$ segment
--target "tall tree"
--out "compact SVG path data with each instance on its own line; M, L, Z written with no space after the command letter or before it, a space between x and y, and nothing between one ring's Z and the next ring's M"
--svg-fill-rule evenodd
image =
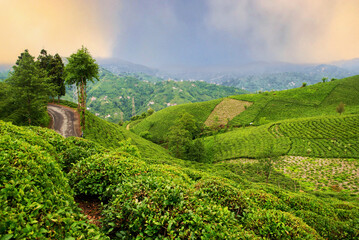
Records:
M34 60L34 57L29 54L28 50L25 50L18 58L16 65L13 66L13 70L6 82L11 87L11 98L15 111L10 118L14 119L14 122L18 124L24 124L24 120L30 125L44 125L48 118L46 108L48 98L51 93L51 86L49 83L49 79L45 71L38 67Z
M39 56L38 55L37 62L38 66L47 72L47 74L51 81L53 85L53 96L51 97L57 96L58 98L58 104L60 100L60 97L65 95L65 82L64 69L64 65L61 58L57 53L53 56L48 54L46 50L42 49Z
M66 91L65 86L65 78L64 71L65 69L64 64L60 56L56 53L50 62L50 68L49 72L52 82L54 85L56 90L56 94L58 98L58 104L60 101L60 97L65 95Z
M95 60L92 57L87 49L83 45L82 48L68 58L68 63L65 68L66 76L66 83L71 84L76 84L77 88L78 96L78 110L81 116L81 125L85 130L85 122L86 100L86 92L87 80L92 82L96 79L99 80L98 71L99 71L99 67Z

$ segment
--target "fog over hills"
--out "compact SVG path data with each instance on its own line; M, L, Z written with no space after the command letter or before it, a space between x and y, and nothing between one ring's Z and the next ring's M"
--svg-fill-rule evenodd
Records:
M178 81L196 81L200 80L211 83L240 88L253 92L259 91L278 90L300 87L302 83L313 84L321 81L325 76L329 80L336 78L343 78L359 74L359 58L348 60L338 61L326 64L297 64L282 62L255 62L238 66L208 66L192 67L176 66L159 69L146 66L115 58L98 58L97 61L101 67L117 75L132 74L146 74L163 80L172 79ZM5 73L12 67L9 65L0 65L0 70L4 79Z
M355 59L346 61L341 61L328 64L297 64L281 62L258 62L237 66L219 66L197 67L187 67L177 66L164 69L157 69L144 66L117 59L102 59L98 61L102 67L116 74L133 73L143 73L166 79L170 78L178 81L183 80L202 80L211 83L242 88L253 92L261 90L280 90L298 87L304 82L308 84L313 84L320 81L325 77L329 80L335 78L342 78L358 74L359 72L359 59Z

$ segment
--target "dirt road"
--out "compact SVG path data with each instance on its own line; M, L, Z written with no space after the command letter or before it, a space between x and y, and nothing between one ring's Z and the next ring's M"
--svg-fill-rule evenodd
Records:
M48 104L47 108L50 115L52 119L51 128L63 136L66 137L74 136L79 137L81 134L79 116L77 112L73 109L68 107L54 104Z

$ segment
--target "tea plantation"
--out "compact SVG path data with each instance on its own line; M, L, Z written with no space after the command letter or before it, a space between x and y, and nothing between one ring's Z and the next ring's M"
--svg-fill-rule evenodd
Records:
M203 145L203 152L208 153L202 162L173 158L166 149L134 134L149 131L156 142L163 141L169 130L184 112L190 113L198 122L205 122L214 109L223 99L200 103L188 104L167 108L143 119L129 131L124 127L103 120L90 113L86 115L87 126L84 132L84 138L64 138L51 130L38 127L21 127L0 120L0 239L329 239L359 239L359 180L358 176L359 156L359 105L357 85L359 78L354 77L292 90L235 96L231 98L253 103L228 123L227 132L220 130L198 137ZM99 201L96 217L78 207L80 200ZM345 112L339 115L335 110L340 101L345 103ZM77 107L71 103L62 102L67 105Z
M91 137L96 130L112 128L108 130L109 135L106 141L121 141L106 148L89 140L76 138L64 138L53 131L37 127L18 127L0 120L1 202L0 233L3 239L129 239L141 238L220 239L356 239L359 233L359 203L356 196L345 192L319 195L309 192L294 190L289 187L278 187L273 183L265 184L259 179L254 180L242 172L247 171L252 175L251 169L243 165L235 169L230 163L204 164L173 159L163 151L161 159L154 155L150 157L140 157L145 152L143 145L146 140L136 146L124 141L126 131L115 125L107 125L101 120L93 116L92 123L92 131L84 133ZM74 199L78 196L101 199L103 205L101 212L100 227L96 226L82 214ZM286 177L282 176L282 181L289 181Z
M282 120L319 116L333 116L338 115L336 108L342 101L345 105L345 114L359 114L359 76L355 76L347 78L324 83L319 83L309 86L293 89L281 91L262 92L255 94L244 94L229 97L234 99L253 103L248 105L245 111L239 114L229 121L228 127L240 127L254 125L261 125L276 122ZM197 121L204 123L220 100L214 100L208 102L188 104L168 108L155 113L141 122L136 124L132 129L135 133L139 134L142 132L149 131L153 137L154 142L164 141L166 135L170 128L178 118L180 113L187 112L193 115ZM200 113L195 110L201 108ZM161 122L160 125L155 123Z

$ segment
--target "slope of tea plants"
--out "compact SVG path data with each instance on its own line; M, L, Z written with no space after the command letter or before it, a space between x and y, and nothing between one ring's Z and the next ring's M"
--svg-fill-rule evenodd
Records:
M173 159L172 166L164 163L153 154L152 159L140 157L143 153L135 145L122 141L117 147L105 148L85 139L73 138L65 139L53 131L34 127L19 127L0 121L0 161L1 165L0 178L1 205L0 232L6 239L15 238L66 239L138 239L142 238L193 239L352 239L359 237L359 204L357 198L344 195L320 197L304 192L292 191L279 188L274 185L251 182L243 174L244 169L234 168L226 163L218 164L197 164ZM102 202L100 228L90 223L80 212L73 200L75 196L100 198ZM100 120L92 119L95 123ZM92 122L89 115L88 122ZM88 134L94 134L89 130Z
M341 101L345 104L345 113L359 113L359 100L357 96L359 95L359 76L352 77L325 83L318 83L310 86L282 91L264 92L263 93L232 96L232 98L247 101L254 103L248 109L233 119L229 124L235 126L249 125L249 123L254 122L258 123L261 118L265 118L267 122L271 122L293 118L303 117L336 115L336 108Z
M116 148L121 146L121 141L125 140L129 140L133 145L137 146L140 152L141 156L145 157L158 158L171 158L166 149L163 148L157 145L152 142L140 137L132 132L125 129L125 128L113 123L106 121L95 116L91 113L87 112L86 116L87 118L87 127L84 132L84 137L103 146L107 148Z
M205 121L211 113L217 104L219 104L223 99L214 100L205 102L179 105L167 108L153 114L137 124L132 128L135 133L140 134L146 131L150 132L152 136L152 140L155 142L159 142L164 141L171 126L173 126L182 114L186 112L194 116L195 120L199 122L205 122Z
M268 130L280 137L287 137L291 139L292 143L291 150L287 153L290 155L305 156L328 157L332 157L351 158L349 157L359 158L359 115L346 115L338 117L323 117L295 120L290 120L275 124Z
M355 114L356 115L337 116L302 118L290 120L254 127L240 128L233 131L218 135L204 138L205 145L208 150L214 147L216 148L216 159L219 160L233 159L246 157L253 158L264 154L272 149L276 154L285 155L320 157L359 158L359 115Z
M72 139L66 140L59 135L52 131L35 128L16 127L11 124L0 121L0 164L1 168L0 175L0 236L4 239L63 239L67 238L86 239L102 239L106 238L95 225L88 223L84 215L82 215L74 200L66 175L62 170L64 166L66 152L68 148L74 148L78 144L71 143ZM81 148L85 154L89 149ZM80 156L75 160L81 160Z
M318 83L310 86L282 91L269 92L265 92L254 94L247 94L232 96L230 97L234 99L249 102L248 106L231 120L227 125L236 127L243 126L247 126L251 124L257 125L261 125L282 120L316 116L320 116L337 115L336 108L341 101L345 104L345 114L352 114L359 113L359 86L359 76L355 76L344 79L323 83ZM168 108L155 113L151 116L142 121L139 121L135 124L131 124L133 131L138 134L148 131L153 137L154 142L162 142L168 131L182 112L187 112L195 116L197 121L204 123L221 100L212 100L214 101L190 104L186 104Z
M355 159L321 158L293 156L285 156L283 160L277 163L276 166L282 173L302 183L302 185L308 189L326 191L339 191L337 192L348 190L357 193L359 192L359 161Z

